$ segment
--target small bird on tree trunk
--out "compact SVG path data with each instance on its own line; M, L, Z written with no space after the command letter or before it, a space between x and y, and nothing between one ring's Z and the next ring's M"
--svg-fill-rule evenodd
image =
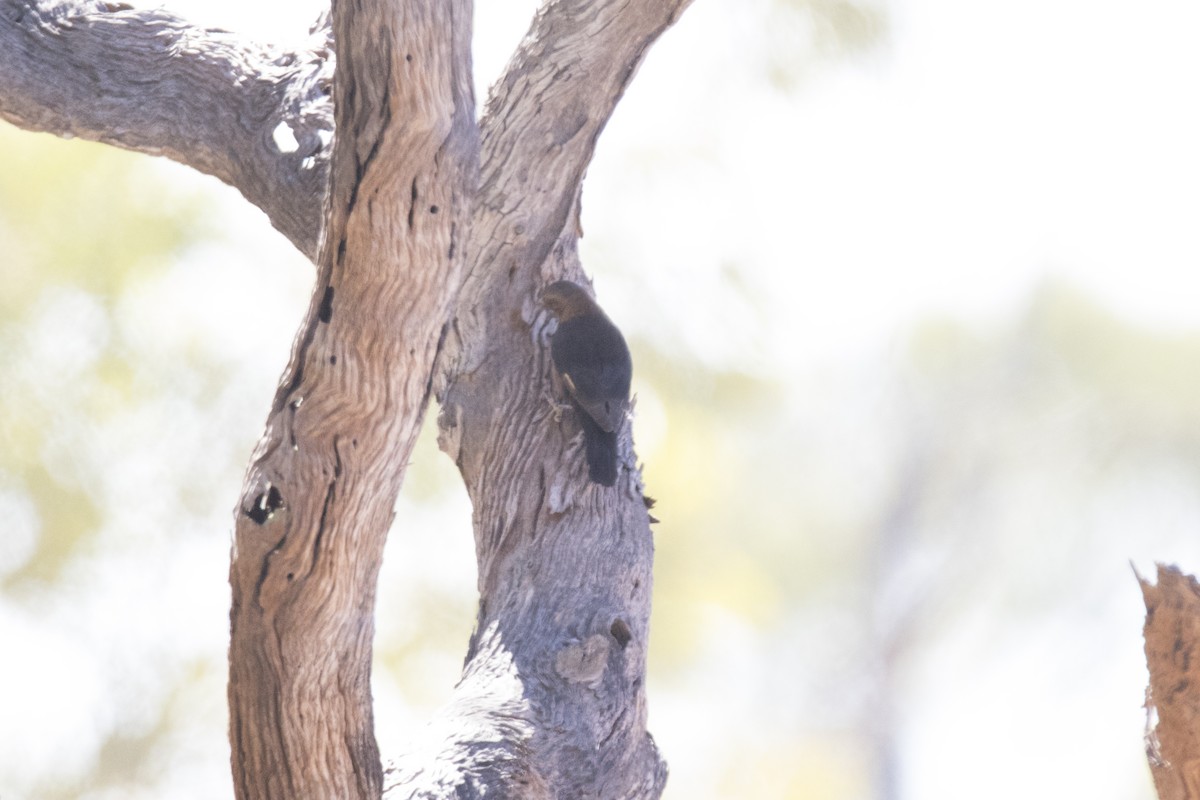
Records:
M630 354L622 334L582 287L572 282L563 280L548 285L541 293L541 302L557 318L558 326L551 340L551 357L575 406L584 432L586 458L591 481L604 486L612 486L616 483L618 457L617 436L628 412L632 364Z

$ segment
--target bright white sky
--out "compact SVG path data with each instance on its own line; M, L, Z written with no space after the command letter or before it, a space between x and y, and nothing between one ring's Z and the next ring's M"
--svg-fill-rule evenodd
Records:
M647 280L680 284L714 278L724 262L749 265L753 288L763 300L768 340L787 344L772 360L830 356L878 346L896 327L934 310L990 319L1011 312L1038 283L1053 275L1074 281L1127 315L1157 325L1196 326L1200 251L1200 115L1194 101L1200 81L1200 5L1169 0L1136 5L1082 0L1029 0L999 5L959 0L907 0L895 3L891 43L865 60L818 74L801 92L788 96L769 89L739 66L735 2L699 1L660 46L618 113L653 120L652 124L619 117L610 132L625 147L664 152L667 185L657 192L611 192L623 234L645 230L625 248L655 266ZM585 214L610 198L596 198L611 176L597 165L585 190ZM665 216L677 231L665 237L643 222ZM648 95L651 81L682 87Z

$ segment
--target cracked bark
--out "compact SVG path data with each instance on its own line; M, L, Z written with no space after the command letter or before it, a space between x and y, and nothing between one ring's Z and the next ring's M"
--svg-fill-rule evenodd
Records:
M644 679L651 586L652 541L628 425L621 435L622 469L612 490L588 483L577 421L553 414L547 319L534 300L539 287L561 276L585 281L577 252L581 182L597 137L647 50L691 0L556 0L543 7L476 124L470 86L470 0L334 3L331 28L340 58L333 82L337 135L332 149L323 143L331 122L329 30L317 29L313 48L296 54L246 45L226 33L195 29L168 14L93 2L56 5L0 0L0 115L22 127L90 138L181 160L234 185L318 265L316 287L247 476L237 517L231 575L234 592L229 689L234 779L238 797L658 797L667 772L645 727ZM439 442L458 465L473 503L480 597L477 625L453 701L432 723L421 753L398 756L384 775L374 738L369 684L375 586L382 546L410 449L431 393L441 402ZM281 121L296 131L300 151L281 154L270 136ZM162 79L145 83L149 63Z
M460 260L448 258L456 222L463 222L476 175L477 135L468 59L470 3L456 2L334 4L334 36L342 56L333 87L338 134L333 149L326 232L313 299L246 480L231 570L233 598L229 695L235 788L239 797L379 797L382 773L373 731L370 680L375 584L400 482L428 399L428 376L459 279ZM272 490L278 497L266 519L250 514Z

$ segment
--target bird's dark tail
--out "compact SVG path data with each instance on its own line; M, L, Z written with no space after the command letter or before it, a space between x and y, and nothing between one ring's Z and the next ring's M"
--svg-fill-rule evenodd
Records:
M594 482L609 488L616 483L618 454L617 445L617 433L604 431L587 413L580 413L580 420L584 430L586 456L590 479Z

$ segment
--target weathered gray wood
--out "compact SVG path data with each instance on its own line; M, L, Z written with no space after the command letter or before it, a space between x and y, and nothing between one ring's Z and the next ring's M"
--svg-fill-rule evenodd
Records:
M332 107L328 94L334 68L326 23L315 25L311 48L293 52L249 42L227 32L195 27L164 10L134 9L123 3L98 0L0 0L0 118L25 129L104 142L144 153L167 156L232 185L267 214L273 225L310 258L316 258L321 226L321 201L328 175L328 143L332 130ZM294 152L280 152L273 135L280 124L290 127L298 146Z
M398 762L388 777L389 797L447 797L447 775L465 776L462 797L484 797L483 786L505 797L656 798L666 782L666 768L646 730L644 679L652 578L653 539L627 427L622 434L624 468L612 490L588 482L579 424L546 400L553 389L545 314L535 303L538 288L562 276L584 280L577 253L580 186L597 137L649 46L682 12L689 0L637 3L563 0L546 5L505 75L495 86L484 116L481 185L469 238L469 270L438 375L440 443L459 466L473 503L481 599L476 630L455 701L434 726L440 769L430 770L430 755Z
M377 575L401 480L431 392L429 379L442 332L458 288L469 199L476 185L478 144L469 56L471 0L336 0L332 21L341 64L334 83L337 131L333 152L328 222L313 299L246 479L235 535L229 693L235 790L238 798L374 798L381 793L381 767L373 730L370 673Z
M577 423L545 399L553 393L545 316L534 300L538 287L562 276L584 281L577 253L580 186L596 139L648 48L691 0L560 0L548 3L487 104L481 149L471 114L468 0L366 0L336 3L333 18L340 59L335 86L338 131L326 211L319 210L329 150L318 143L329 118L321 51L293 57L237 44L225 33L192 29L168 15L94 2L51 12L47 4L0 0L0 80L1 115L23 127L91 138L182 160L235 185L306 253L316 254L316 232L327 227L314 295L246 480L234 538L230 692L234 776L238 797L375 797L382 787L368 692L378 560L406 459L431 390L442 400L441 443L458 465L473 501L481 602L463 679L419 750L396 762L386 777L388 797L658 797L667 772L645 727L644 677L651 589L652 540L628 428L622 433L623 471L612 490L588 483ZM302 146L294 159L278 153L268 139L278 121L289 122ZM482 182L475 193L475 158L482 158ZM161 71L155 81L142 81L150 63Z

